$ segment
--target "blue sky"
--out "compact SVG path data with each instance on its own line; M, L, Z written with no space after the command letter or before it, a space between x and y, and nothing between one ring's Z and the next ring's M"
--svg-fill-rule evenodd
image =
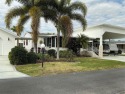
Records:
M88 25L88 27L95 25L101 24L105 23L106 24L118 25L119 26L125 27L125 0L72 0L72 2L76 1L80 1L86 4L88 8L88 12L86 17ZM5 6L5 0L1 0L0 7L0 27L3 28L7 28L5 27L4 18L6 14L9 10L11 8L16 6L20 6L19 5L17 2L13 2L12 6L10 7L9 8L6 4ZM41 23L40 30L38 31L43 32L56 32L56 30L54 26L51 22L45 23L46 22L42 19L41 18ZM25 32L27 31L31 31L30 24L30 20L25 26ZM78 28L82 27L81 26L78 22L74 21L73 20L74 28L74 29ZM13 24L13 25L17 23L17 19L18 18L14 19Z

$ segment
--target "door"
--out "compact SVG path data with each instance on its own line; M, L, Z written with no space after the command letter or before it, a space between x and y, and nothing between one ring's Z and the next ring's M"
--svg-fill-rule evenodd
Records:
M2 55L2 40L0 38L0 55Z
M3 46L3 55L8 55L11 50L12 46L12 43L8 41L4 41Z

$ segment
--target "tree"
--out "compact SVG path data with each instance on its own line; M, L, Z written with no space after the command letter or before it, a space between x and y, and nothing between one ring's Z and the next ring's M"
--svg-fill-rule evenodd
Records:
M79 42L82 47L83 48L87 48L88 44L89 38L83 35L79 35L77 41Z
M41 4L43 0L15 0L16 1L17 1L22 4L22 6L13 8L6 14L5 19L6 27L10 29L11 28L10 26L12 22L12 19L16 17L19 17L18 24L16 25L16 29L17 35L20 35L22 33L24 24L31 18L32 22L31 20L32 37L34 45L35 51L37 54L37 44L39 31L40 19L43 15L43 11L47 11L46 10L47 5L43 5ZM10 0L6 0L6 4L11 5L11 4L14 0Z
M77 2L79 1L73 3L69 2L72 0L46 0L46 2L49 2L51 7L49 7L48 12L49 13L51 13L51 15L45 14L44 17L46 20L51 20L54 24L57 29L57 59L59 59L59 42L60 32L62 33L63 37L63 46L67 46L65 45L67 44L70 37L73 31L73 29L72 20L76 20L81 23L81 24L83 28L83 30L85 30L87 25L87 23L85 17L87 12L87 8L85 4L81 2ZM81 11L81 13L77 12L77 10Z

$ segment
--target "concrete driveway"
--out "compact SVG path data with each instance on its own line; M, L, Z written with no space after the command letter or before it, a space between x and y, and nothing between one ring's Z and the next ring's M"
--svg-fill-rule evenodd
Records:
M125 69L117 69L113 70L97 71L89 72L73 73L57 75L45 76L43 77L29 78L9 79L7 80L0 80L0 94L125 94Z
M0 79L4 79L15 78L25 77L29 77L29 76L24 74L17 71L16 71L15 67L11 65L9 61L7 56L0 56Z
M104 56L103 59L110 60L114 60L118 61L125 62L125 56L119 56L115 55L117 56Z

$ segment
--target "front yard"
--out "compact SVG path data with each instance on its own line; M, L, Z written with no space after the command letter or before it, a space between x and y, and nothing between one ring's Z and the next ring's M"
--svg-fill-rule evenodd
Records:
M65 73L72 72L90 71L95 70L103 70L107 69L120 68L125 68L125 62L114 61L110 60L104 60L93 58L75 58L76 62L48 62L44 63L44 68L42 68L40 63L36 64L20 65L16 66L16 69L21 72L27 74L31 76L39 76L53 74Z

